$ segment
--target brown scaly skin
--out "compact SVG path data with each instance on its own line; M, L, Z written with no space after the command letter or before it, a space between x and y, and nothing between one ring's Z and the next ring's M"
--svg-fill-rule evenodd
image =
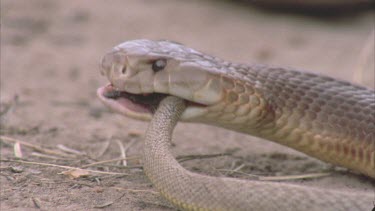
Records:
M188 106L181 114L181 121L198 122L215 125L271 140L298 150L317 158L358 171L370 177L375 178L375 117L373 112L375 108L375 91L328 77L288 69L262 66L252 66L230 63L214 57L206 55L176 43L164 41L136 40L123 43L116 47L103 58L102 71L109 79L112 84L98 90L98 95L105 104L125 115L135 118L147 120L151 118L159 102L166 96L152 94L159 93L176 96L186 100ZM157 61L161 62L162 68L154 68ZM176 193L172 191L172 195L164 194L170 198ZM126 95L114 94L110 93L126 93ZM191 180L198 183L197 179Z
M169 96L162 101L151 122L146 133L145 143L143 156L144 162L144 171L153 184L162 194L166 198L177 207L186 210L286 210L312 210L316 211L325 210L366 210L370 209L374 195L370 193L353 193L313 188L288 184L242 180L230 178L211 177L190 172L183 168L174 158L169 149L173 129L186 106L184 100L173 96Z

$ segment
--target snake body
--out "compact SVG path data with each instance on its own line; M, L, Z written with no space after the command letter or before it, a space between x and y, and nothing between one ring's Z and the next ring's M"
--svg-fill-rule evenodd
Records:
M373 199L373 194L358 195L357 193L349 193L337 191L331 191L288 184L264 182L205 176L187 171L175 160L169 149L172 132L179 118L185 107L184 100L171 96L163 100L150 123L146 133L144 153L144 171L157 189L171 202L180 208L188 210L291 210L299 211L302 210L311 210L315 211L328 210L342 211L351 210L369 210Z
M102 59L102 73L107 76L111 84L98 90L98 95L105 104L118 112L137 119L152 119L146 138L144 158L145 173L166 198L178 207L191 210L315 210L369 210L375 197L373 193L356 194L283 184L210 177L189 172L182 168L169 153L168 145L173 128L178 119L189 122L199 122L218 126L271 140L298 150L316 158L360 172L375 179L375 94L373 90L328 77L284 68L231 63L202 53L177 43L166 41L134 40L118 45ZM168 94L185 100L186 108L177 100L168 98L162 101ZM154 112L160 103L160 108Z

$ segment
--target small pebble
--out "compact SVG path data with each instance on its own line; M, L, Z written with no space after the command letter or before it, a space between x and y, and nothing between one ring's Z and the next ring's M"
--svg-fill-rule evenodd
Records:
M10 167L10 170L14 173L19 173L23 172L24 168L20 166L14 166Z

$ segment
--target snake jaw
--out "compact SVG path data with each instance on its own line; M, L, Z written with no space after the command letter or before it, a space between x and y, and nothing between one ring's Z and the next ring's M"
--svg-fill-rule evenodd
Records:
M123 115L133 118L143 120L149 120L153 117L152 116L151 110L144 106L136 104L126 97L120 96L116 98L112 97L109 97L109 93L114 93L116 92L112 92L116 89L111 85L106 85L108 86L100 87L97 91L97 95L102 102L111 109Z
M121 91L113 86L114 85L110 84L97 89L97 95L102 102L107 106L113 110L131 118L148 121L152 118L155 111L159 105L159 104L165 97L170 96L169 94L157 93L151 93L135 94L124 91ZM207 112L206 105L201 104L193 102L186 100L187 104L187 108L182 115L181 120L188 120L200 116L204 113Z

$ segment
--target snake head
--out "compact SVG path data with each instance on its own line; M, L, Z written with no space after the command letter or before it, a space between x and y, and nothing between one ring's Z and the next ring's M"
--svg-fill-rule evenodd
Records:
M125 115L134 118L144 120L149 120L160 102L166 96L171 95L179 97L186 100L187 104L187 108L182 115L181 120L190 120L198 118L207 112L207 108L211 107L219 103L223 98L223 80L220 74L213 74L221 71L218 64L220 60L206 55L177 43L167 41L133 40L121 44L115 47L102 58L101 65L101 73L107 77L110 83L106 86L99 88L97 93L102 102L112 109Z

